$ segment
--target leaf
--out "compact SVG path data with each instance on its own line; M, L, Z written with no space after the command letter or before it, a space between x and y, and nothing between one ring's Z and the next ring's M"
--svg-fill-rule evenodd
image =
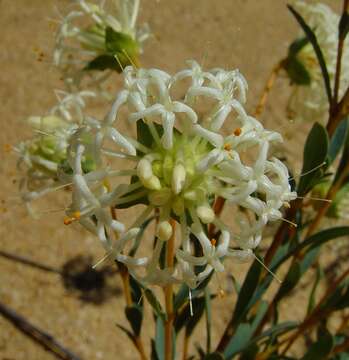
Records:
M337 127L332 137L329 145L328 154L328 160L329 158L328 164L331 164L336 158L346 140L348 132L348 117L343 119Z
M123 325L119 324L116 323L116 326L124 332L130 339L133 343L135 343L135 339L133 334L126 328Z
M249 342L250 339L252 334L251 333L251 328L250 324L246 323L241 323L238 327L234 335L226 347L224 354L225 358L228 359L232 358L233 356L243 350Z
M164 360L165 358L165 347L164 349L165 341L165 333L164 335L165 329L163 320L161 317L157 317L156 322L156 326L155 345L156 353L158 357L159 360Z
M294 41L292 43L289 48L289 56L294 57L297 55L300 50L309 43L309 41L306 36L301 38L297 39Z
M345 39L349 31L349 15L347 11L344 11L342 14L339 24L339 39Z
M212 353L205 357L205 360L223 360L225 359L223 355L224 354L222 354L218 352L213 352L215 353Z
M310 85L311 81L311 77L308 71L301 61L296 58L297 57L289 56L283 63L284 68L288 74L288 75L292 82L298 85L306 85L304 86Z
M316 291L321 279L323 278L324 274L324 273L321 267L319 266L317 266L316 271L316 275L314 283L310 293L308 303L307 310L307 314L310 314L314 308L315 305Z
M174 312L177 312L178 309L183 306L188 299L189 292L189 288L186 284L182 284L175 296L174 301Z
M307 38L312 45L321 69L329 104L331 107L332 99L332 92L330 83L330 79L327 68L325 60L321 49L319 45L316 37L312 29L308 26L303 18L291 5L287 5L289 9L296 19L299 24L302 28Z
M166 316L164 312L163 312L161 304L159 302L153 292L149 289L145 289L144 292L145 296L152 307L156 315L162 319L164 322L166 318Z
M115 31L112 27L107 26L106 29L105 42L106 50L112 55L118 54L119 55L125 55L125 51L131 59L138 56L139 52L139 48L138 44L130 35L120 32ZM129 62L128 60L128 64L130 64Z
M293 263L287 274L280 287L275 298L276 303L277 302L294 288L300 279L301 275L301 271L299 262L294 262L296 263Z
M253 342L257 342L262 339L265 338L269 338L272 336L277 336L283 334L288 331L292 330L297 327L300 323L289 321L287 322L281 323L274 326L265 331L260 335L252 340Z
M202 297L192 299L193 312L193 316L191 316L190 311L190 303L186 304L182 311L179 312L175 318L174 323L174 327L177 334L185 325L186 329L187 336L190 336L203 315L205 308L205 299L206 298Z
M141 331L141 327L143 318L143 311L142 307L136 304L134 304L131 306L126 307L125 312L127 318L131 326L133 331L136 336L140 336L139 335Z
M236 323L245 316L246 309L248 308L251 299L256 289L258 284L261 271L261 265L256 259L251 266L247 274L238 296L237 304L236 305L233 316L233 322Z
M114 70L120 73L122 70L118 62L113 55L103 54L102 55L98 55L98 56L88 63L84 70L96 70L103 71L108 69L113 70Z
M312 360L317 359L315 360L327 359L327 358L331 351L334 344L334 340L332 335L328 332L324 332L326 333L320 337L317 342L313 343L310 347L308 351L301 359L302 360Z
M328 150L328 137L326 129L321 125L319 123L315 123L312 128L307 138L304 149L302 174L304 174L301 178L298 185L297 193L302 196L306 194L315 184L315 181L318 180L319 174L321 174L321 169L315 170L314 169L324 163L326 159Z
M131 288L131 295L133 303L139 304L140 302L142 305L142 287L138 281L131 276L129 276L129 280Z

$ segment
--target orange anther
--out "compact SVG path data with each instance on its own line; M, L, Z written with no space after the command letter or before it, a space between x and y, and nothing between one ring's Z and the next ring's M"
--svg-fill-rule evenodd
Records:
M73 219L69 217L68 217L64 219L64 225L70 225L72 223Z
M225 144L224 147L225 150L230 151L232 148L230 144Z
M211 239L211 242L212 246L215 246L217 242L216 239L212 238L214 239Z
M4 144L4 151L6 152L10 152L12 150L12 146L9 144Z
M234 135L237 136L241 135L242 129L240 128L236 128L234 131Z

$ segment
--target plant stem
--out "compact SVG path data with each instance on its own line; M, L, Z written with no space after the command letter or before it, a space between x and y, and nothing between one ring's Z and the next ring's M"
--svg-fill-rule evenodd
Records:
M338 103L338 99L340 83L341 72L341 68L343 51L345 37L340 34L339 35L337 53L336 71L335 76L334 94L333 97L333 105L332 103L333 109ZM348 10L349 4L349 0L344 0L343 5L343 9L342 14L344 15Z
M173 343L173 335L172 337L173 329L173 322L174 318L173 313L173 286L174 285L170 284L165 287L165 301L166 315L167 315L165 323L165 360L172 360L173 348L174 344ZM175 230L176 224L175 220L171 219L170 223L172 227L172 233L171 238L167 241L166 256L166 264L167 268L173 268L174 264L175 237Z
M264 110L268 97L269 94L277 78L280 71L283 67L284 60L282 60L274 66L266 83L259 101L255 111L254 116L257 117L261 115Z
M326 301L329 296L331 296L338 286L349 274L349 267L344 273L336 279L328 289L313 311L308 315L300 326L299 326L297 331L287 339L286 339L279 344L280 346L286 343L286 345L284 349L280 355L285 355L290 348L298 337L303 334L306 329L311 328L315 324L321 319L329 315L328 310L327 312L321 309L322 304Z
M122 280L123 286L123 291L125 298L127 308L128 307L132 306L133 303L131 291L129 275L127 267L123 264L117 261L115 261L118 267L119 272ZM147 360L147 356L146 356L143 343L140 335L136 336L135 334L134 339L134 343L139 353L141 359L143 360ZM112 217L116 221L117 217L115 208L111 207L110 209Z
M188 355L189 335L188 337L187 331L186 329L184 333L183 346L183 355L182 360L186 360Z

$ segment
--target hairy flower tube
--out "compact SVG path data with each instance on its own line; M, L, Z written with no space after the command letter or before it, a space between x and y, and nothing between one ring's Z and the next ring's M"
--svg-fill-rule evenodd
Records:
M290 78L292 85L292 92L288 106L289 113L291 118L306 121L327 121L329 106L320 66L312 46L303 33L300 36L290 47L289 55L284 64L286 70ZM320 3L314 4L308 4L304 1L294 1L295 8L302 16L313 31L316 37L325 59L332 89L333 89L335 77L337 56L338 38L338 28L340 16L335 13L326 5ZM348 48L349 42L348 37L345 41L342 64L341 75L341 81L339 91L339 96L343 95L349 84L349 52Z
M71 88L81 87L81 82L84 76L89 76L93 85L101 90L101 83L114 71L121 72L126 65L137 64L139 55L142 50L142 43L150 36L147 26L137 29L136 24L141 0L116 0L100 1L100 4L84 0L74 0L78 7L63 18L56 35L56 43L53 58L54 64L62 70L66 84ZM95 75L94 70L110 70L104 74Z
M246 100L247 82L238 70L227 71L220 69L205 71L194 61L189 61L189 68L172 75L157 69L136 69L130 66L124 70L124 88L118 94L109 112L101 122L91 118L70 137L68 152L69 171L60 174L61 182L72 184L72 200L67 212L69 219L77 221L100 239L106 251L106 257L112 257L125 264L133 276L143 284L164 286L170 283L184 282L194 288L214 271L220 272L224 270L223 260L230 257L238 261L243 261L252 257L254 248L260 243L263 229L268 222L282 219L281 209L297 196L290 188L288 170L282 162L274 158L269 159L268 152L271 144L282 141L280 134L264 129L260 122L246 113L244 106ZM177 265L176 269L160 265L161 255L168 241L174 236L173 220L177 222L180 230L175 238ZM157 219L156 242L151 256L138 256L138 250L148 242L142 231L155 218ZM116 212L135 205L143 206L143 210L127 229L118 219ZM227 225L215 212L214 203L219 198L224 200L233 220ZM122 134L120 128L121 116L126 113L127 121L135 125L137 136ZM113 168L112 158L122 158L129 166ZM90 158L94 166L93 171L85 172L83 166L85 158ZM213 236L209 235L208 227L213 225L216 230Z

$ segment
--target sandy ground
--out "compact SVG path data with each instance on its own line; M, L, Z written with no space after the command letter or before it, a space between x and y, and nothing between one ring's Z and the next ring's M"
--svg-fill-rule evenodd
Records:
M0 250L29 258L35 261L60 269L69 261L79 256L91 255L93 262L104 254L98 242L78 226L64 227L62 223L63 214L48 214L36 220L29 217L16 198L19 177L15 169L16 157L5 151L6 144L12 145L29 135L29 130L21 121L30 115L42 114L56 102L52 90L61 88L59 76L50 63L49 55L52 48L54 23L49 19L58 19L55 6L63 13L67 12L69 2L65 0L0 0L1 47L0 52L0 108L1 114L0 147ZM239 68L249 82L248 110L252 111L272 67L286 53L289 42L297 32L296 24L287 11L285 0L159 0L143 0L141 20L149 23L155 37L146 44L142 61L145 66L159 67L172 73L183 67L185 60L192 59L205 62L207 67ZM65 285L60 274L47 272L0 257L0 300L52 335L63 344L77 353L83 359L137 359L136 353L126 336L116 328L115 323L125 323L123 311L124 301L120 292L121 284L117 275L107 274L105 283L98 298L83 299L80 293ZM284 107L288 94L287 81L278 81L273 92L273 99L268 105L262 118L266 126L277 129L286 135L289 158L295 160L298 170L302 146L293 146L304 141L304 133L298 125L290 125L285 118ZM47 360L55 358L23 335L6 320L0 316L0 360ZM218 339L234 303L234 298L229 296L215 304L218 315L215 322L214 342ZM42 201L42 209L54 209L63 207L63 197L52 197ZM292 303L292 318L300 320L302 314L297 303ZM37 61L37 48L46 54L42 62ZM233 265L232 269L242 278L245 270ZM97 106L97 113L102 114L107 110ZM145 330L150 335L154 330L148 325ZM198 341L204 340L200 334L195 334ZM340 0L332 1L338 7ZM116 86L120 83L120 79L116 79Z

